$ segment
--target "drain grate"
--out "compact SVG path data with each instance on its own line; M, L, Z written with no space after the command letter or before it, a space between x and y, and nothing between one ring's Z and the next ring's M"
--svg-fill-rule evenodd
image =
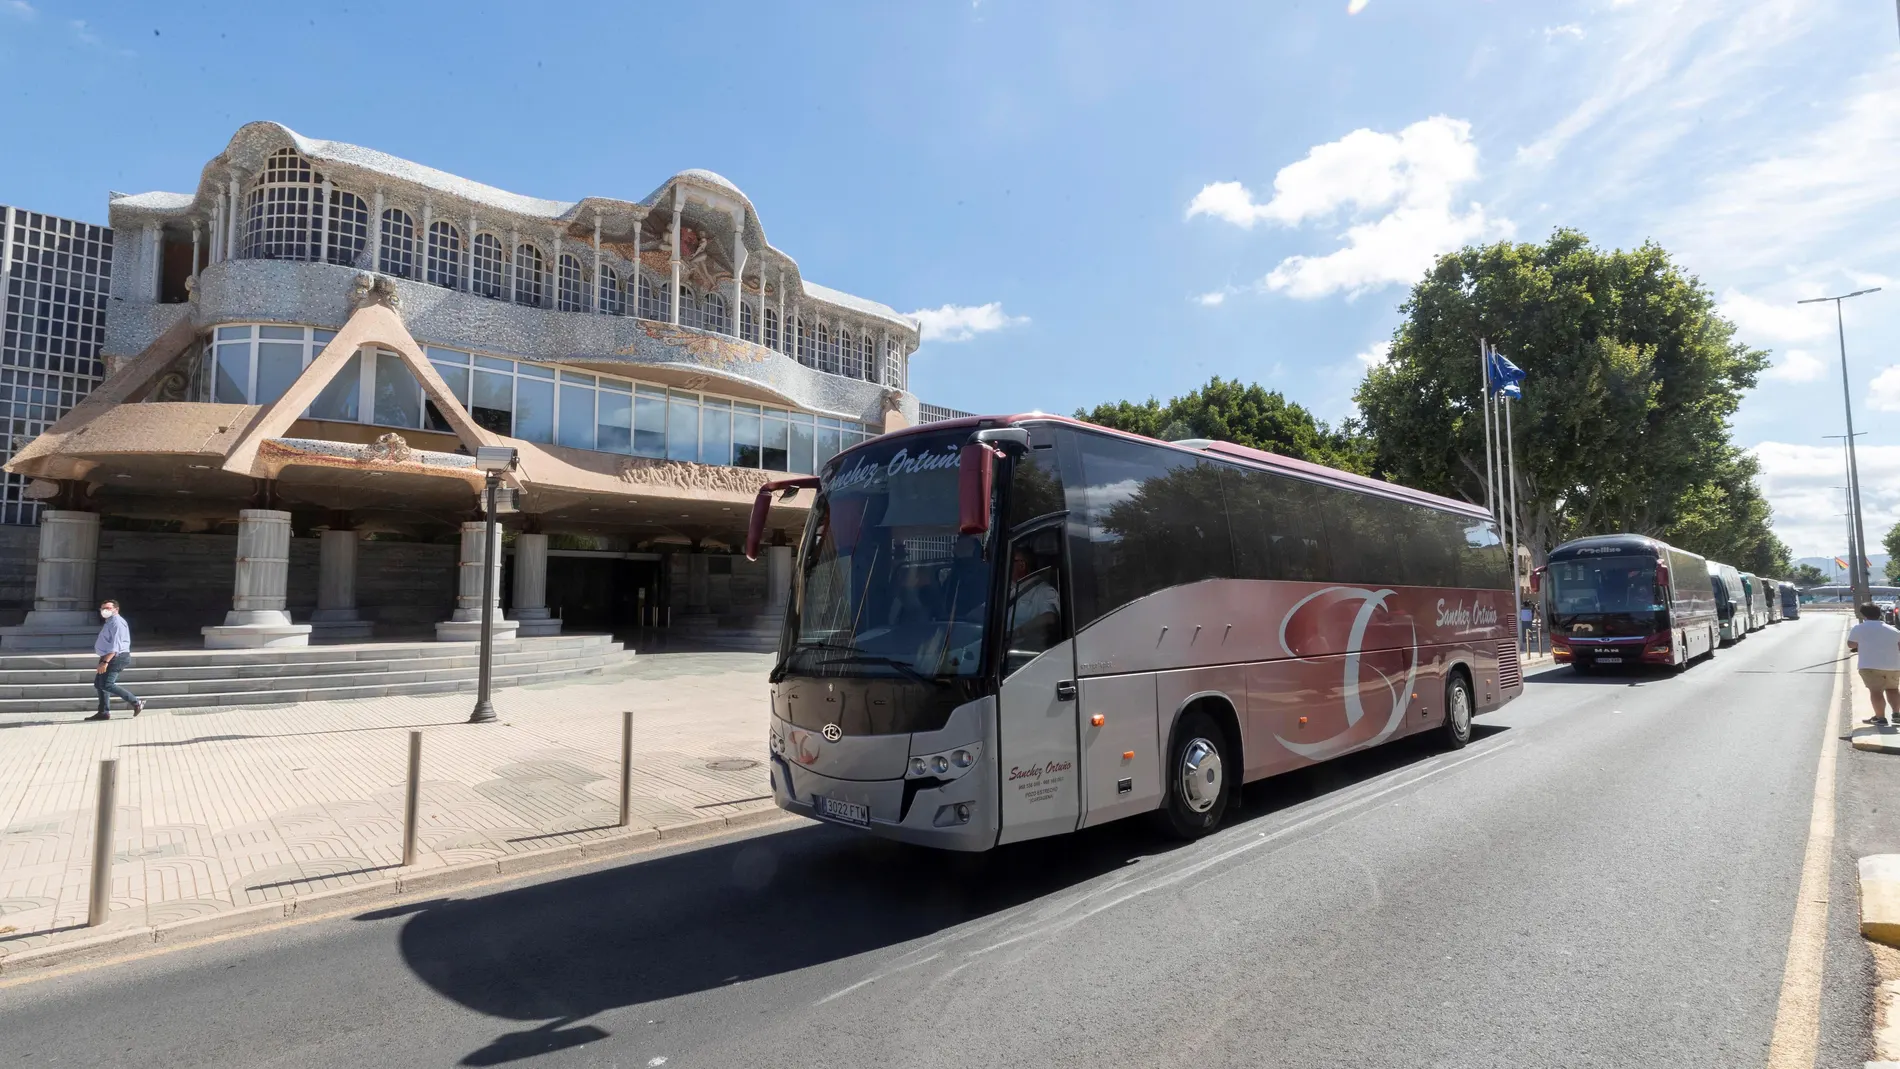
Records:
M709 770L727 772L733 772L742 771L758 767L760 763L756 760L739 758L725 758L708 762L706 766Z

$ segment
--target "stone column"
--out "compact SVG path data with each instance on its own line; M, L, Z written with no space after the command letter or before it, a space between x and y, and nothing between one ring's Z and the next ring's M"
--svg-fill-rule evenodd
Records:
M371 243L371 270L380 273L382 269L382 254L381 250L383 229L384 193L379 187L374 194L368 239Z
M710 608L710 589L708 557L701 553L693 553L686 556L687 569L686 612L696 614L707 613Z
M600 299L602 284L601 229L600 215L597 210L594 214L594 227L592 247L593 254L592 291L588 298L588 307L595 315L603 312Z
M290 512L270 509L242 509L236 552L233 608L222 625L201 628L207 649L225 649L307 645L313 627L308 624L293 624L285 608L291 521Z
M729 333L736 338L743 340L742 324L744 300L743 285L743 272L748 256L744 243L743 214L741 213L735 225L733 240L733 299L730 308L731 315Z
M519 624L518 636L526 637L559 634L563 621L552 617L546 603L547 555L549 538L546 534L522 533L516 536L513 581L513 607L508 616Z
M328 241L329 205L333 198L334 188L330 179L324 178L319 190L320 202L317 206L318 216L315 226L318 236L316 262L320 264L328 263Z
M482 520L462 523L461 530L456 606L449 620L437 623L436 632L439 641L479 641L481 632L484 548L486 523ZM499 606L501 553L495 554L494 611L494 641L511 642L518 636L519 623L504 618Z
M0 648L11 650L90 649L101 627L94 596L100 517L93 513L47 509L41 513L34 606L20 626L0 629Z
M684 195L680 187L676 185L674 190L673 219L670 254L671 280L670 302L671 306L670 323L676 327L681 324L680 305L680 296L682 276L681 243L681 232Z
M321 532L319 550L319 584L317 608L312 615L313 638L332 640L365 639L372 635L373 623L361 618L356 607L355 587L359 536L356 530L341 528Z
M788 545L773 545L766 547L768 598L769 612L782 613L788 605L793 563L792 547Z

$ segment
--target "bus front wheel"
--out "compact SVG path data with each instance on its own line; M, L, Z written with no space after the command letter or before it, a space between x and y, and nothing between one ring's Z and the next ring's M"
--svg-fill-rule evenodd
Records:
M1183 715L1177 726L1168 764L1170 781L1161 815L1165 829L1178 838L1193 839L1206 835L1218 826L1229 803L1233 777L1239 768L1228 769L1227 738L1217 723L1205 713L1196 710Z
M1468 744L1472 736L1473 701L1469 684L1462 674L1454 672L1446 684L1445 705L1446 712L1443 729L1443 740L1447 749L1460 749Z

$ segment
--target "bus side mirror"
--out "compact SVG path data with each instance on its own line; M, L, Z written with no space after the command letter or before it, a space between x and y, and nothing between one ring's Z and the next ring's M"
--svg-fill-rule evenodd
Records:
M821 483L818 477L809 476L767 482L757 491L749 518L744 548L746 559L756 561L769 513L773 494L782 491L787 500L802 489L817 489Z
M987 444L974 441L962 447L959 458L959 531L966 535L986 533L990 528L994 467L992 463L994 452Z

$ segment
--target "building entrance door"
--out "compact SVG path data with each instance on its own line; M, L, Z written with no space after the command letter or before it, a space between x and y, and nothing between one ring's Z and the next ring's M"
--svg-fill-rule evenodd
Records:
M643 606L650 617L658 603L660 576L659 562L611 556L572 556L551 554L548 561L547 599L549 609L563 620L565 632L608 632L622 638L631 637L641 625L640 615Z

